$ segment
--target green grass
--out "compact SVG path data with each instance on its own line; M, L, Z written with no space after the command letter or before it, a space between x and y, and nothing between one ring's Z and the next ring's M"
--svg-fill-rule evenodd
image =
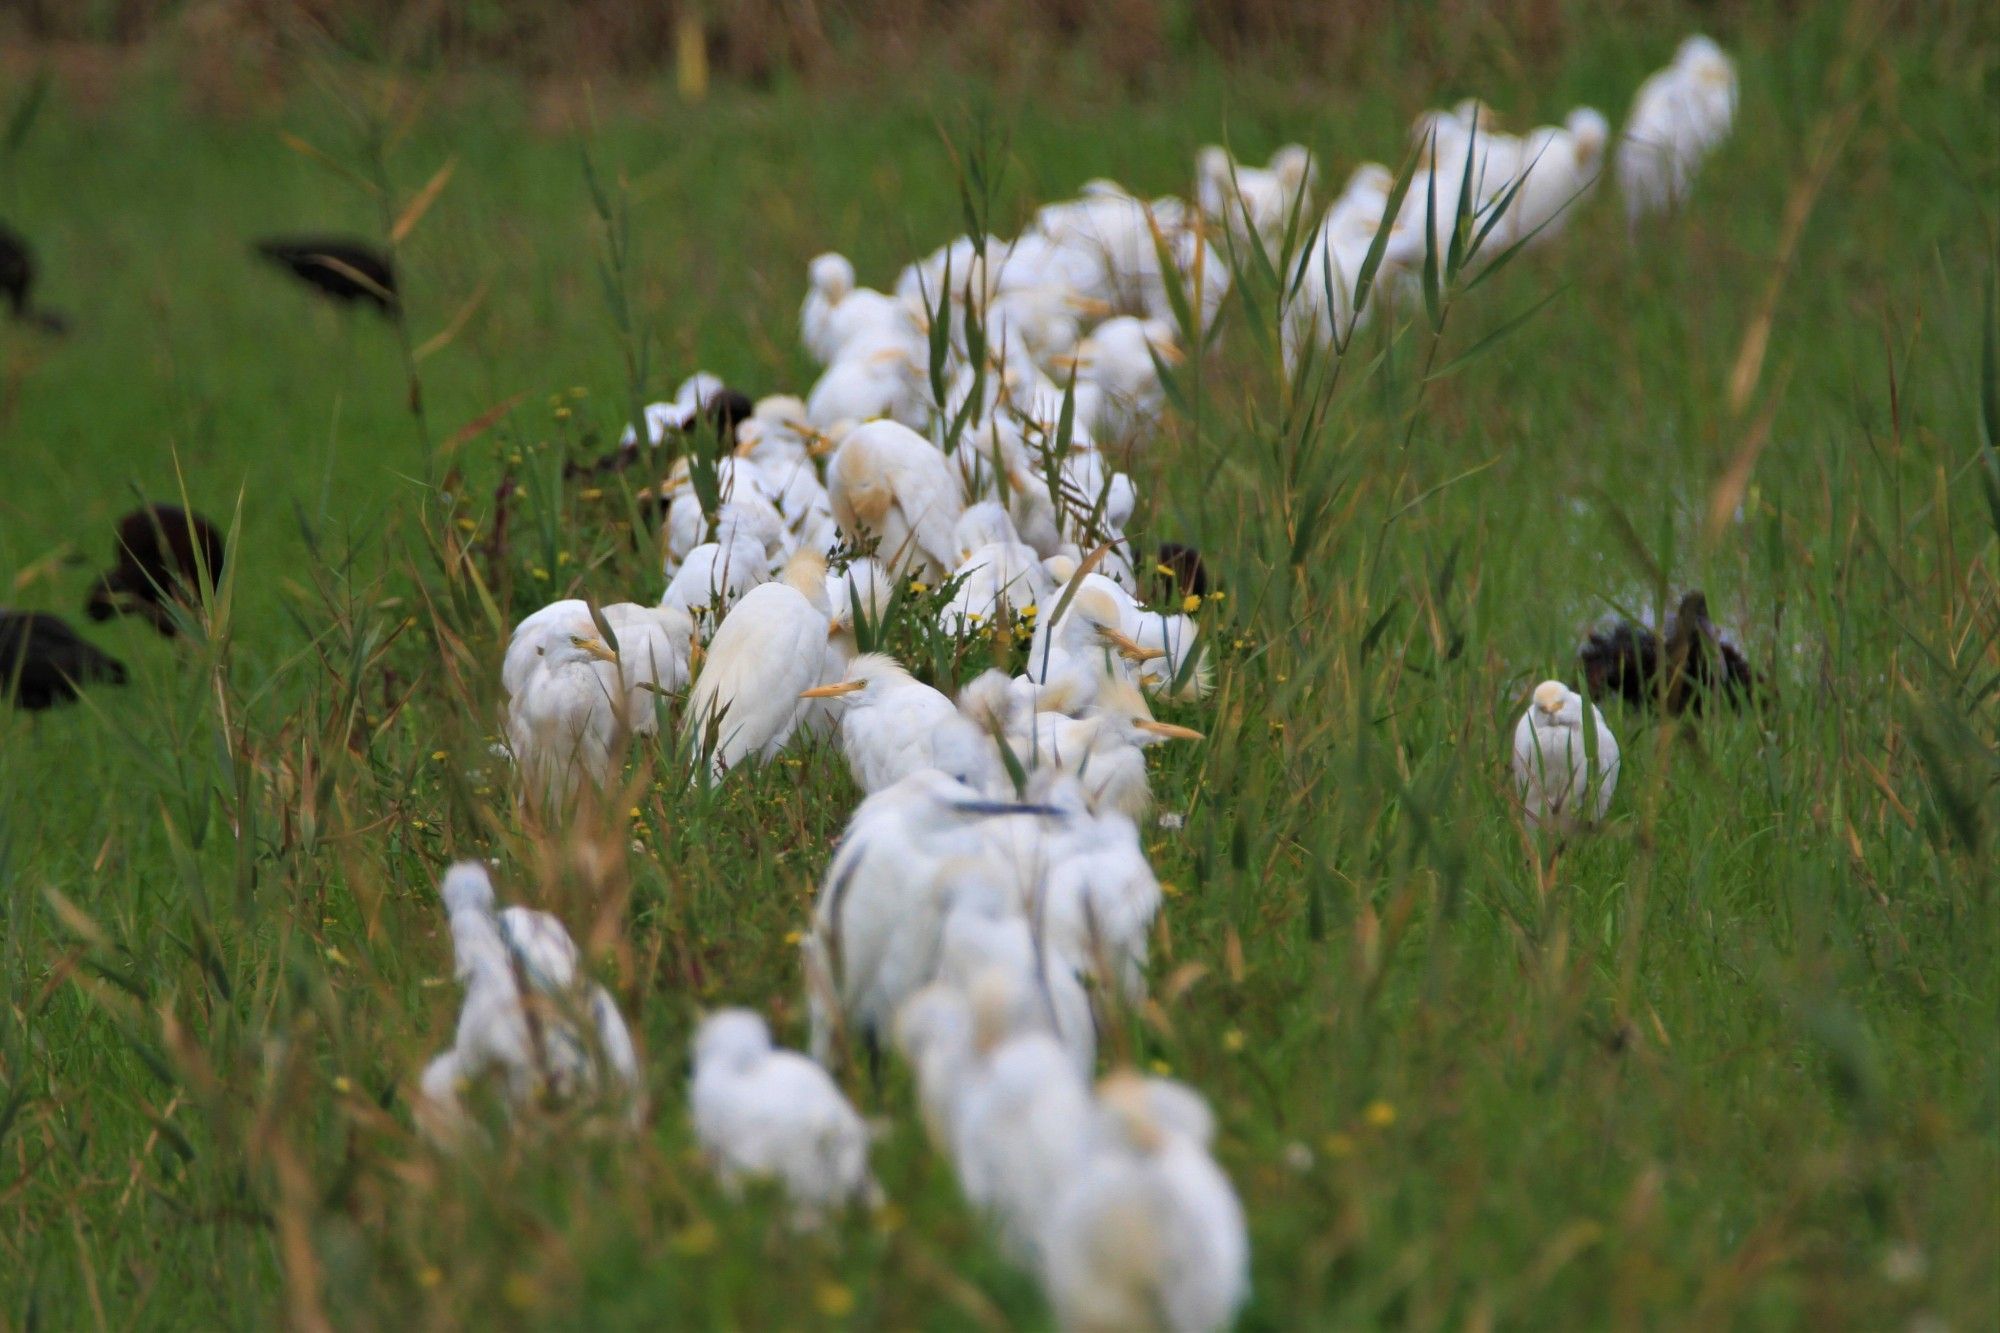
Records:
M1886 31L1843 79L1836 15L1720 33L1741 56L1742 116L1686 217L1627 240L1614 196L1596 198L1562 241L1455 301L1437 349L1420 307L1399 339L1365 333L1324 422L1302 427L1240 309L1139 475L1146 534L1201 544L1228 593L1203 611L1223 658L1215 700L1177 714L1211 739L1160 756L1155 791L1187 827L1146 837L1169 898L1151 975L1157 1006L1106 1043L1207 1093L1253 1233L1252 1328L1985 1327L2000 1313L2000 973L1994 895L2000 518L1980 489L2000 156L1990 115L1997 53L1990 21ZM133 490L241 518L223 600L193 641L165 643L134 623L91 631L134 675L73 709L0 727L0 1327L537 1326L1041 1326L1040 1298L983 1237L916 1127L904 1078L851 1090L891 1127L876 1156L895 1210L800 1241L767 1201L729 1205L697 1170L682 1109L685 1038L703 1005L752 1003L803 1039L794 931L855 795L838 754L815 749L700 798L640 760L629 817L551 840L519 826L492 757L501 635L448 542L490 529L494 481L510 465L530 481L507 560L475 565L510 618L558 595L652 599L659 575L614 525L621 503L556 494L556 460L618 430L629 396L577 134L548 124L513 86L472 80L434 88L388 163L402 200L455 154L457 173L405 248L414 342L488 287L464 334L420 367L433 445L519 393L518 406L454 454L453 495L413 424L391 327L317 307L244 254L248 236L293 228L378 229L377 209L351 182L283 146L281 130L366 170L351 70L304 80L273 109L217 120L147 78L100 106L56 96L0 179L0 213L37 239L68 340L0 332L0 574L9 604L74 612ZM1093 174L1167 192L1223 128L1250 155L1303 138L1334 186L1360 157L1393 157L1413 111L1477 90L1520 128L1590 99L1616 118L1685 25L1672 15L1521 60L1353 87L1210 71L1131 101L1068 74L1048 88L854 88L604 99L589 152L630 187L634 303L659 393L701 365L760 392L810 383L792 328L807 257L837 247L874 283L964 226L938 122L967 144L975 104L1004 141L999 230ZM412 1133L408 1096L456 1016L435 876L458 855L497 856L503 888L559 910L636 1020L656 1111L636 1144L560 1134L470 1164L438 1159ZM1651 603L1657 571L1708 593L1776 683L1770 709L1678 727L1613 709L1626 763L1609 827L1540 862L1511 814L1504 758L1525 687L1571 669L1576 632L1606 605ZM1727 399L1815 133L1862 100L1800 236L1754 393L1739 413ZM1704 531L1714 487L1769 414L1740 517ZM1419 384L1517 312L1560 286L1549 307L1460 371Z

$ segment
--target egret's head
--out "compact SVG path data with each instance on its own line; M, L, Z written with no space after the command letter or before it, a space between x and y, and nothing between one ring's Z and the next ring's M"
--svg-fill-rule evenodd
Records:
M831 304L837 304L854 290L856 279L855 271L851 262L840 254L829 252L814 258L809 265L809 280L813 289Z
M1386 195L1394 188L1395 174L1384 164L1373 162L1366 162L1357 167L1347 180L1343 193L1351 195L1364 191Z
M774 394L758 400L753 409L753 414L756 418L796 430L803 430L809 425L804 401L792 394Z
M697 1067L713 1064L738 1067L752 1063L773 1049L769 1030L762 1016L745 1009L725 1009L705 1017L697 1032L694 1043L695 1060Z
M909 673L891 657L885 654L871 653L858 656L850 663L843 679L802 691L799 697L803 699L842 699L855 703L876 701L889 687L910 681Z
M1535 724L1544 727L1570 725L1580 718L1580 700L1562 681L1549 680L1538 685L1533 693L1532 712Z
M494 891L486 867L478 862L464 861L452 865L447 871L441 886L441 896L449 913L472 910L490 913L494 910Z
M1153 1153L1165 1145L1166 1136L1155 1114L1154 1104L1145 1079L1132 1071L1122 1070L1106 1076L1098 1086L1098 1103L1108 1126L1123 1143L1142 1153Z
M1684 67L1691 67L1703 62L1726 61L1726 57L1717 43L1706 35L1694 34L1684 39L1677 49L1674 64Z
M995 501L983 501L965 508L953 531L960 561L968 558L981 547L993 544L1012 544L1018 541L1017 529L1005 508Z
M1609 140L1609 125L1604 115L1593 108L1581 107L1572 111L1565 122L1572 135L1575 146L1577 161L1580 166L1587 166L1601 160Z
M600 638L594 635L571 634L566 636L567 650L559 651L557 655L559 661L597 661L615 664L618 660L617 654Z
M1288 196L1310 189L1315 183L1316 165L1310 150L1299 144L1288 144L1277 149L1269 160L1269 168L1284 187Z

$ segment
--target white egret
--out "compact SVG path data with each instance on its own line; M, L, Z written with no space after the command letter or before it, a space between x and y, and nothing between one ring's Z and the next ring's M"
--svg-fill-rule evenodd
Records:
M1647 214L1675 209L1687 198L1706 156L1729 134L1738 100L1735 64L1712 40L1698 34L1683 41L1672 64L1649 77L1639 88L1617 147L1616 168L1629 222L1634 225Z
M1039 1273L1050 1259L1045 1239L1055 1204L1083 1167L1092 1114L1091 1094L1069 1054L1057 1040L1042 1030L1010 1035L1007 1025L1015 980L990 970L975 981L971 998L978 1056L969 1069L956 1109L955 1156L960 1186L969 1202L992 1218L1004 1248L1025 1266Z
M1047 813L1043 807L995 803L979 791L939 771L924 768L864 800L851 817L816 901L811 928L803 944L814 1057L826 1064L832 1057L837 1014L844 1015L849 1031L873 1053L903 1001L935 975L944 914L949 906L951 865L962 858L975 860L988 853L981 826L987 821L1031 818Z
M1095 1019L1077 960L1070 959L1048 939L1039 918L1025 911L1017 886L1003 882L1008 877L985 862L956 868L940 939L938 980L970 995L982 974L995 970L1010 980L1006 1030L1011 1034L1042 1030L1055 1037L1069 1054L1080 1078L1089 1079L1094 1071L1096 1052Z
M697 618L704 631L712 630L747 592L769 580L769 564L763 548L751 537L738 531L727 546L712 541L692 549L673 575L661 600L661 606L677 608Z
M601 785L614 776L627 738L657 732L656 700L685 686L693 623L680 611L618 603L602 612L622 646L615 651L603 639L584 602L576 601L544 608L518 627L503 668L503 684L513 681L508 702L508 745L532 799L561 803L587 781Z
M1514 735L1513 773L1529 827L1547 825L1566 832L1581 823L1603 819L1617 784L1620 760L1619 747L1600 710L1558 680L1537 685L1530 706L1518 722ZM1594 747L1583 731L1583 718L1587 707L1594 729Z
M456 977L466 988L453 1048L431 1062L420 1079L419 1124L446 1147L463 1143L473 1131L461 1094L480 1084L496 1081L511 1111L600 1099L635 1126L644 1113L638 1061L629 1032L609 993L580 974L576 946L555 917L516 906L496 914L493 887L485 868L469 861L451 866L440 889L453 937Z
M1071 1333L1154 1330L1164 1333L1206 1333L1227 1327L1249 1293L1249 1248L1244 1215L1233 1188L1199 1141L1177 1128L1159 1093L1134 1075L1107 1077L1098 1092L1099 1115L1084 1166L1068 1181L1048 1223L1045 1287L1059 1324Z
M735 606L716 631L688 701L683 728L698 752L709 750L709 771L716 779L746 759L768 760L780 751L792 733L800 708L799 693L820 680L830 628L823 558L812 552L800 552L788 562L779 580L752 588Z
M876 557L893 573L913 573L934 581L957 565L952 533L963 509L963 497L944 455L916 432L893 421L874 421L853 429L844 439L829 466L828 489L839 530L852 541L877 540Z
M854 1202L873 1202L880 1194L868 1168L869 1128L822 1067L795 1052L775 1048L764 1019L745 1009L728 1009L707 1016L696 1033L689 1099L696 1139L725 1186L734 1191L750 1180L775 1180L793 1201L797 1222L811 1226L827 1212Z
M853 658L840 680L803 690L800 698L837 701L842 749L856 783L864 793L876 793L921 769L937 767L934 743L944 735L968 724L947 696L915 678L892 657L871 653ZM984 771L975 785L984 786Z
M1135 821L1145 816L1152 803L1143 750L1169 739L1202 740L1200 731L1154 720L1141 692L1128 682L1114 677L1100 682L1092 704L1083 717L1075 718L1039 711L1007 735L1008 742L1026 764L1035 767L1051 766L1077 779L1090 809L1096 813L1115 812Z
M1302 229L1306 224L1305 206L1317 177L1311 151L1295 143L1276 149L1265 168L1237 163L1226 149L1216 146L1205 147L1197 157L1196 199L1202 214L1210 222L1227 228L1240 240L1253 240L1270 250L1281 242L1288 222L1296 215Z
M1019 540L1014 524L1005 509L995 501L983 501L965 509L953 533L959 557L954 571L959 583L941 617L942 626L953 635L966 635L997 620L1005 613L1044 604L1053 587L1037 553Z

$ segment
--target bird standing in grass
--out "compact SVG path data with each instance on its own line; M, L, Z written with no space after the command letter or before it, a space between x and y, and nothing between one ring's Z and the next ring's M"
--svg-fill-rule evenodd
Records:
M800 698L838 700L841 746L857 785L866 793L878 792L922 768L939 767L940 741L948 748L957 740L955 754L977 755L979 735L944 694L915 678L890 656L872 653L858 656L849 664L842 679L802 691ZM952 774L976 786L982 786L997 761L973 774ZM969 740L958 740L961 730L971 733Z
M867 1166L871 1133L823 1068L796 1052L774 1048L765 1020L748 1010L728 1009L706 1017L695 1036L690 1108L697 1140L725 1187L734 1191L750 1180L774 1180L793 1201L795 1221L809 1227L829 1211L853 1202L873 1202L880 1193Z
M1206 1118L1189 1115L1191 1093L1178 1089L1170 1096L1135 1075L1123 1072L1104 1079L1097 1096L1098 1117L1086 1162L1061 1195L1048 1222L1046 1290L1061 1327L1071 1333L1202 1333L1227 1327L1249 1292L1249 1246L1244 1216L1235 1192L1194 1130Z
M37 328L44 332L59 334L67 331L67 321L60 315L37 305L32 297L37 273L32 247L20 233L0 221L0 299L5 301L10 317L16 322Z
M1529 827L1549 826L1565 833L1583 822L1600 821L1608 808L1617 783L1620 759L1618 744L1599 710L1561 682L1550 680L1536 686L1530 706L1516 726L1512 769ZM1584 714L1588 711L1595 736L1585 737Z
M497 1082L510 1112L516 1115L533 1108L562 1109L597 1099L619 1112L625 1122L636 1127L644 1111L637 1055L629 1032L608 991L582 974L575 944L556 917L516 906L496 913L493 885L483 866L464 861L449 868L440 890L453 938L455 974L466 990L453 1048L430 1062L420 1079L419 1122L433 1140L448 1148L464 1144L473 1131L462 1094L486 1082Z
M293 276L327 298L343 304L366 303L388 316L398 311L399 299L395 273L389 257L377 248L358 240L322 236L265 238L254 243L254 252L290 272Z
M1709 38L1697 35L1684 39L1671 64L1648 78L1639 88L1616 150L1616 169L1629 223L1634 226L1646 215L1675 209L1688 198L1704 160L1730 132L1737 104L1737 77L1734 62Z
M64 620L48 613L0 610L0 697L28 711L38 711L76 699L82 686L92 683L125 684L125 666L80 637Z
M657 699L686 685L693 630L692 620L681 610L620 603L605 607L601 613L618 646L607 643L585 602L570 598L534 613L516 628L503 668L503 684L508 694L508 746L523 775L523 788L531 800L562 804L586 782L602 786L616 773L629 737L654 735L658 729Z
M744 760L773 758L790 738L802 709L801 694L821 681L832 626L826 587L826 562L817 553L804 550L788 561L779 579L750 589L726 616L712 640L686 707L684 726L696 752L707 755L707 771L717 780Z
M1663 633L1650 625L1612 616L1598 623L1578 650L1587 689L1592 698L1618 697L1634 707L1663 707L1669 714L1698 713L1717 700L1733 707L1758 699L1758 677L1734 638L1710 618L1705 593L1692 591L1684 595L1667 620Z
M943 454L915 431L886 419L857 427L844 438L829 467L827 487L839 531L853 543L877 542L875 555L892 574L906 573L936 581L959 564L954 533L964 507L961 490Z
M174 606L190 607L199 601L204 578L211 587L220 582L224 558L224 541L215 526L201 515L174 505L148 504L119 519L114 565L94 584L86 606L91 619L101 621L122 613L141 616L164 636L177 634Z

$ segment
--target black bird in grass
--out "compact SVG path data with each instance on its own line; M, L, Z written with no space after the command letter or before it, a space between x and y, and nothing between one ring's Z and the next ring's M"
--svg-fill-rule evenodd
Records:
M67 331L67 320L59 314L39 307L32 300L36 272L33 251L25 237L0 221L0 301L4 301L13 320L54 334Z
M1210 585L1202 555L1198 549L1190 545L1169 541L1161 544L1158 550L1153 580L1155 603L1177 605L1187 596L1206 596Z
M333 237L279 237L254 241L254 250L328 297L341 303L368 302L386 315L395 312L398 300L394 269L386 254L364 242Z
M1746 657L1730 635L1710 620L1705 593L1691 590L1668 617L1664 632L1620 617L1609 617L1597 626L1578 650L1587 689L1593 700L1616 696L1634 706L1662 705L1669 714L1699 713L1712 697L1734 708L1757 698L1759 682Z
M34 712L76 699L81 686L93 682L123 685L127 679L124 665L84 640L63 619L47 613L0 610L0 697Z
M220 581L225 545L218 529L201 515L174 505L148 504L119 519L113 567L98 579L87 600L88 615L100 622L118 614L141 615L163 635L173 636L177 631L172 605L191 605L200 597L201 569L205 566L211 586Z

